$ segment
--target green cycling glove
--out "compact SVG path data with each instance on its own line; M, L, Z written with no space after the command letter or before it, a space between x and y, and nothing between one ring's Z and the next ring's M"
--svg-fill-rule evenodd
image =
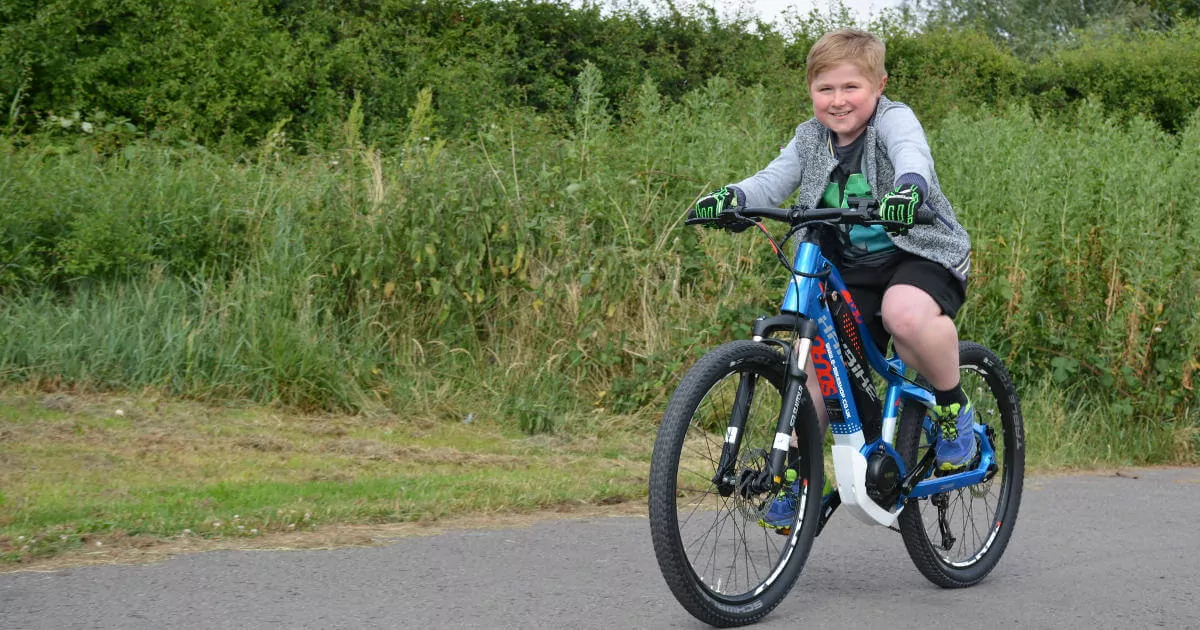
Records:
M723 212L739 205L738 196L735 190L727 186L707 194L698 200L693 210L694 217L702 219L715 219Z
M688 213L688 224L699 223L705 227L723 229L736 233L740 232L754 225L753 221L738 217L733 210L745 205L743 193L737 188L730 186L725 186L702 197Z
M906 229L912 226L915 221L916 210L921 206L922 200L919 189L914 184L904 184L897 187L884 198L880 205L880 218L884 221L900 224Z

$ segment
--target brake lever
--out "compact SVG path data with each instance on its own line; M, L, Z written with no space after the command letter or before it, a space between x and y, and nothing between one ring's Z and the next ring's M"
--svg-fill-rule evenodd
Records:
M719 227L733 233L740 233L753 226L757 223L755 220L745 216L735 210L719 214L717 219ZM729 217L724 219L721 217Z
M752 219L741 214L735 210L722 212L715 217L698 217L694 216L693 211L689 210L688 214L693 215L685 218L685 225L694 225L709 226L730 231L736 233L743 231L757 223Z

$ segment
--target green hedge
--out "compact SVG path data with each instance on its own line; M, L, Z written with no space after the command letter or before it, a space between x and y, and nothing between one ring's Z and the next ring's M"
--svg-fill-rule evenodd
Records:
M950 112L958 111L973 112L984 106L1002 106L1020 100L1026 68L1013 55L979 32L970 30L954 31L939 29L917 34L898 33L887 40L888 70L889 74L888 91L895 98L911 105L927 126L933 126Z
M1093 34L1058 51L1029 69L1028 89L1034 95L1033 102L1048 112L1061 111L1069 117L1073 115L1073 104L1094 96L1102 103L1108 113L1122 119L1138 116L1152 120L1168 131L1179 131L1200 105L1200 21L1180 22L1169 32L1144 31L1103 36Z
M672 103L719 74L742 86L765 85L777 120L789 119L804 102L804 56L820 30L842 25L835 20L813 15L785 35L774 27L746 20L722 23L711 8L653 14L642 8L603 13L596 3L573 9L567 2L435 0L383 0L331 3L320 0L268 1L55 0L7 2L0 13L0 125L22 133L74 118L97 125L122 125L139 133L241 149L255 144L278 127L298 142L334 146L355 99L360 99L365 139L385 146L402 142L407 113L422 88L433 88L438 128L449 135L472 135L491 112L526 106L565 124L573 105L574 81L589 62L605 75L604 95L617 111L647 79ZM932 125L950 112L1033 99L1039 110L1054 112L1094 94L1113 114L1147 116L1173 132L1200 103L1200 42L1196 22L1179 21L1170 32L1115 33L1062 41L1047 59L1032 65L975 30L923 29L892 15L871 25L888 40L892 92L910 104Z
M490 111L521 105L562 115L571 107L573 80L589 61L610 77L605 94L615 102L633 93L646 75L652 77L665 95L676 99L719 71L754 82L784 67L787 47L779 35L749 36L747 22L720 23L711 10L654 17L644 10L603 15L596 4L576 9L563 2L506 1L494 2L394 0L330 3L316 0L231 2L216 0L165 3L154 0L60 0L46 3L20 2L0 8L0 100L9 105L8 125L27 130L45 115L69 116L75 110L90 120L99 113L130 121L141 130L206 142L259 140L280 121L303 139L328 140L360 95L370 138L393 141L421 87L434 87L440 126L452 132L465 131Z

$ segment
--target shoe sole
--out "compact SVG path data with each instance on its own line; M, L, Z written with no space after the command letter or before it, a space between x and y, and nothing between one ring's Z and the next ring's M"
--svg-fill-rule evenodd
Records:
M760 519L757 523L762 527L771 530L780 535L790 535L792 530L791 526L780 526L772 525Z
M965 462L957 465L943 463L935 467L934 476L939 477L947 476L974 469L979 464L981 457L981 452L977 438L974 451Z
M940 467L934 470L934 477L942 477L956 474L967 471L969 468L966 464L953 467Z

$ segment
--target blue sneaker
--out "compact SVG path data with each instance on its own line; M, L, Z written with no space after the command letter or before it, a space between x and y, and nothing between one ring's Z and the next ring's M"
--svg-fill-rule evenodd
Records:
M936 460L936 470L942 475L958 473L966 469L975 457L977 450L975 433L974 408L969 401L965 404L954 403L946 406L934 405L931 410L941 434L935 446Z
M800 484L796 470L788 469L785 473L785 480L791 484L779 493L766 512L759 520L758 524L763 527L776 530L784 533L791 528L796 518L797 506L800 493ZM823 489L822 506L832 497L833 489L827 475Z

